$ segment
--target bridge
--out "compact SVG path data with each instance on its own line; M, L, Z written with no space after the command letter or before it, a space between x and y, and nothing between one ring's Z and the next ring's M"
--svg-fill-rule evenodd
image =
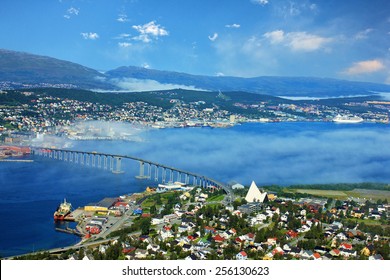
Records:
M60 160L82 165L108 170L116 174L123 173L121 163L123 159L127 159L139 162L139 172L137 176L134 176L138 179L147 179L157 181L155 182L162 181L164 183L177 181L189 185L192 181L192 185L207 188L205 187L213 186L219 189L223 189L228 195L230 192L230 188L225 184L209 177L162 164L132 156L111 154L105 153L80 151L54 148L34 147L30 147L32 155L40 156L56 160Z

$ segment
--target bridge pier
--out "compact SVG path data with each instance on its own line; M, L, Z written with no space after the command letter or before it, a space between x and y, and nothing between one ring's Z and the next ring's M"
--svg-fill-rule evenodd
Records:
M165 168L161 168L163 169L162 172L162 183L165 183L166 181L166 169Z
M184 183L188 185L189 183L189 175L187 174L185 174L185 182Z
M121 170L121 162L122 158L120 157L114 157L116 161L116 169L111 171L113 172L111 173L117 174L121 174L125 172Z
M158 179L158 176L159 172L158 174L159 168L156 164L155 166L155 177L154 178L157 183Z
M103 163L103 167L106 171L108 167L108 160L107 156L104 156Z
M173 175L173 171L174 170L170 169L170 173L169 182L173 183L173 178L174 180Z
M175 181L181 182L182 180L182 173L181 172L177 172L177 180Z
M148 179L151 177L145 176L145 172L144 167L145 163L143 161L139 161L140 168L139 171L139 175L135 176L136 179Z
M102 168L102 156L100 155L96 156L98 157L98 168Z

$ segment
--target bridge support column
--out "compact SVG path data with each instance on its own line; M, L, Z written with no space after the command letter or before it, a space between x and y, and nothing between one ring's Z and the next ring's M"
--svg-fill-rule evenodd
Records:
M149 163L147 166L147 178L150 179L152 178L152 165Z
M108 160L107 156L104 156L103 163L103 167L106 171L108 167Z
M113 173L114 169L114 157L110 157L110 171L112 171Z
M185 174L185 184L188 185L189 183L189 175L187 174Z
M173 183L174 178L173 174L173 170L171 168L170 170L170 175L169 182Z
M99 169L101 169L102 165L102 161L101 160L102 156L101 155L97 155L98 159L98 163L97 164Z
M139 171L139 175L135 176L136 179L147 179L148 177L149 176L145 176L144 171L145 171L144 168L144 164L146 164L142 161L139 161L140 167Z
M154 179L157 183L158 179L159 168L156 164L155 169L155 175Z
M162 182L165 183L166 181L166 170L167 169L163 168L162 173Z
M122 158L120 157L115 157L116 163L116 169L112 171L113 173L118 174L124 173L125 172L121 170L121 162Z
M182 181L182 173L181 172L177 172L177 181L180 182Z

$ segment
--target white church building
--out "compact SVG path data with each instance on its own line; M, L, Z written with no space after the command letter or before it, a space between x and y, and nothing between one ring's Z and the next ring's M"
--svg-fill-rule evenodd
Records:
M257 186L253 180L251 184L245 199L248 203L257 202L263 203L268 201L268 199L267 192L261 192Z

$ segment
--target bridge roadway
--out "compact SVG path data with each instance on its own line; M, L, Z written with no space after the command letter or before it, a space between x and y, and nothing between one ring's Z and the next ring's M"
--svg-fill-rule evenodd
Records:
M229 195L231 191L230 188L225 184L221 182L215 180L209 177L190 172L183 170L170 166L165 165L155 162L132 156L111 154L98 152L91 152L72 150L52 148L36 147L31 147L33 154L37 154L36 150L37 151L41 150L48 151L53 151L71 153L88 155L93 156L112 157L110 158L128 159L140 162L143 173L143 164L148 164L151 166L156 166L156 168L161 168L165 170L169 170L177 172L180 174L184 174L201 180L201 182L206 182L212 184L217 187L223 189Z

